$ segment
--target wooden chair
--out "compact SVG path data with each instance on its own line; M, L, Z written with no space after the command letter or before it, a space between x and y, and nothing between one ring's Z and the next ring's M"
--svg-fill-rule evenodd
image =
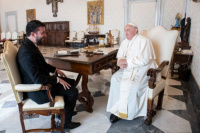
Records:
M12 34L12 38L11 38L13 43L16 44L17 44L17 40L18 36L17 37L17 32L13 32Z
M154 69L149 69L146 75L150 77L150 78L148 82L149 87L148 96L147 114L147 118L145 121L146 124L149 125L152 123L152 117L156 114L156 110L157 110L161 110L165 86L166 86L166 79L169 71L170 65L169 66L173 53L173 52L178 35L178 31L172 30L174 31L167 31L164 27L160 26L157 26L152 29L148 31L145 30L141 31L141 35L142 35L150 39L153 45L156 56L156 63L158 64L158 68ZM117 60L111 60L109 66L112 70L112 73L115 73L119 68L117 65ZM158 100L156 109L155 111L153 108L153 102L156 96L158 96Z
M2 32L1 35L1 40L2 40L6 39L6 35L5 32ZM0 43L0 47L4 48L3 47L3 44L5 43L1 42Z
M119 44L120 31L116 29L112 30L111 29L111 34L114 38L114 42L115 46L117 44Z
M12 36L11 32L7 31L9 32L6 32L6 38L7 40L12 38Z
M156 56L156 62L159 66L158 68L154 69L149 69L146 75L150 77L148 84L149 86L148 102L147 109L148 109L147 114L147 118L145 121L146 124L149 125L152 123L152 118L156 113L156 111L157 110L161 110L162 106L163 97L164 93L164 89L166 85L166 80L169 70L170 63L173 53L174 48L175 46L176 40L178 36L178 31L172 30L174 31L169 31L164 28L165 27L159 26L157 26L152 29L148 31L144 30L145 31L141 31L141 35L142 35L150 39L153 45ZM156 96L158 96L158 100L156 110L155 110L153 110L153 102Z
M67 39L69 40L65 40L65 43L73 43L74 40L76 40L77 32L75 31L70 31L70 34L68 38Z
M79 31L77 34L76 40L73 41L73 43L83 43L84 42L84 38L85 32L83 31Z
M62 96L57 96L54 98L52 97L50 92L51 86L52 85L47 85L45 86L41 84L22 84L20 77L20 75L17 64L16 60L16 56L18 51L18 48L14 46L12 42L6 40L5 44L4 51L1 55L1 58L7 72L12 88L15 97L18 104L20 116L20 120L22 128L22 132L24 133L29 132L46 132L57 131L61 130L62 133L64 133L64 122L65 116L64 105L64 101ZM30 129L26 130L24 122L23 115L33 115L35 114L43 115L47 116L52 115L51 120L51 128L45 129ZM47 93L50 101L49 103L41 104L40 105L32 101L31 99L27 98L26 100L22 101L23 97L23 92L39 91L42 90L47 90ZM55 122L55 114L60 114L61 116L61 124L60 128L57 128Z
M22 42L25 38L24 35L25 35L24 31L20 31L20 33L19 31L17 36L18 42L18 44L22 44Z

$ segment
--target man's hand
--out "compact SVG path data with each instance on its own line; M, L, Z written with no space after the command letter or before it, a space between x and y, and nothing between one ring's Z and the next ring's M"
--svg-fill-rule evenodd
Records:
M59 83L62 84L65 90L67 89L71 89L68 87L71 87L71 85L67 83L67 82L60 78L59 79Z
M67 79L67 76L60 70L56 68L57 73L62 77L66 77Z
M120 59L118 62L118 67L119 65L120 69L123 69L127 67L127 60L125 59Z

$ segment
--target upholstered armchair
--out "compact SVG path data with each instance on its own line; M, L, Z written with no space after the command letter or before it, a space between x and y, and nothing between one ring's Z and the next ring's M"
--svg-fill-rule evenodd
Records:
M17 39L18 37L17 32L13 32L12 35L12 37L11 38L13 43L16 44L17 44Z
M66 41L65 39L65 43L72 43L75 39L76 41L77 32L75 31L70 31L70 34L68 38L67 39Z
M120 39L120 31L116 29L112 30L111 29L111 34L114 38L114 44L119 44L119 39L120 41L119 37Z
M1 40L6 39L6 35L5 32L2 32L1 35ZM0 42L0 46L3 47L3 42Z
M156 113L156 111L157 110L161 110L165 86L166 86L166 80L170 67L170 63L173 53L174 48L175 46L176 40L178 36L178 31L172 30L174 31L169 31L164 28L165 27L159 26L157 26L152 29L148 31L144 30L145 31L141 31L141 35L142 35L150 39L153 45L156 56L156 63L158 64L158 68L154 69L149 69L147 73L147 76L149 76L149 80L148 84L149 86L148 97L147 114L147 118L145 121L146 124L150 125L152 122L152 118ZM156 110L155 110L153 110L153 103L156 96L158 96L158 100Z
M25 38L24 37L25 34L24 31L20 31L19 33L18 31L17 40L18 38L18 42L20 45Z
M6 38L6 36L5 32L2 32L1 35L1 40Z
M153 45L156 56L156 63L158 64L158 68L154 69L153 68L148 70L147 72L147 76L149 76L148 87L149 85L148 95L147 114L147 118L145 121L146 124L149 125L152 123L152 119L155 114L156 114L156 110L161 110L165 86L166 86L166 80L170 67L170 63L173 53L173 52L178 35L178 31L175 30L171 31L166 30L163 26L157 26L152 29L148 31L146 30L141 31L141 35L142 35L150 39ZM115 73L119 68L117 65L117 60L111 60L108 66L112 69L112 73ZM154 98L155 100L156 96L158 96L157 106L154 110L153 108Z
M16 56L18 51L18 48L14 46L12 42L6 40L5 44L4 51L1 55L1 59L4 65L8 75L12 88L16 101L18 104L20 119L21 124L23 133L28 132L46 132L57 131L61 130L62 133L64 133L64 120L65 116L64 109L64 101L62 96L57 96L54 98L52 97L50 92L51 86L52 85L32 84L22 84L20 77L20 75L17 64L16 60ZM36 114L43 115L47 116L52 115L51 120L51 128L45 129L26 129L23 117L23 115L34 115ZM23 92L41 91L42 90L47 90L47 93L50 101L49 103L41 104L40 105L34 102L30 99L28 98L22 101L23 97ZM60 114L61 116L61 124L60 128L56 127L55 120L54 122L55 116L55 114Z
M73 43L83 43L84 41L85 32L83 31L79 31L77 34L76 40L73 41Z
M9 32L6 32L6 37L7 41L9 38L10 40L12 36L11 32L7 31Z

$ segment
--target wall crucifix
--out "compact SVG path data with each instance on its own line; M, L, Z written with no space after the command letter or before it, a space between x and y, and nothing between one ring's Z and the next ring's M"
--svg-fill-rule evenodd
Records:
M46 3L48 4L52 3L52 7L53 17L57 17L58 7L58 2L61 2L62 4L63 0L47 0Z

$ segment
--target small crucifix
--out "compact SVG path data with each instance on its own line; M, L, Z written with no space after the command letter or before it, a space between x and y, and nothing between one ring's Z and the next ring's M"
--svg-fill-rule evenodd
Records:
M58 8L58 4L56 3L61 2L62 4L63 0L47 0L46 3L48 4L52 3L52 7L53 17L57 17Z

